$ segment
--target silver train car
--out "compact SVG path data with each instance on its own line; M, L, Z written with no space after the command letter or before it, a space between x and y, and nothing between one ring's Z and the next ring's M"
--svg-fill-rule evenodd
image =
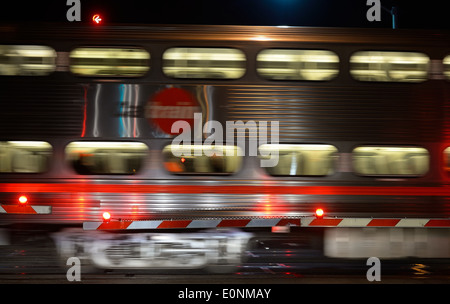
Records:
M0 27L0 222L3 235L11 231L36 229L50 232L62 257L78 256L102 268L129 268L231 266L238 264L249 240L263 231L309 234L318 229L325 255L333 257L405 256L450 257L450 33L442 31L232 26L85 26L31 27L10 25ZM262 164L276 158L270 167Z

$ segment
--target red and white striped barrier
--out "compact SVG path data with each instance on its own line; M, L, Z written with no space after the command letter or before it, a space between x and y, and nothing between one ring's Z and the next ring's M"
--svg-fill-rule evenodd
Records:
M209 219L187 220L118 220L91 222L84 222L82 227L86 230L123 230L146 229L172 229L176 228L180 229L207 228L236 227L241 228L274 227L298 226L299 227L394 227L439 228L450 228L450 219L429 219L407 218L398 219L390 218L381 219L365 218L329 218L304 217L300 218L263 218L241 219Z
M146 220L136 221L130 220L94 222L84 222L82 227L86 230L105 230L130 229L128 230L137 229L170 229L177 228L181 229L206 228L238 227L243 228L261 227L292 226L300 226L300 218L291 219L269 218L255 218L253 219L210 219L188 220Z
M51 214L52 210L51 206L47 206L25 205L11 205L3 204L1 205L0 206L0 214Z
M450 228L450 219L432 219L410 218L382 218L378 219L370 218L322 218L308 217L302 219L301 226L310 227L406 227L414 227L418 228L423 227L436 228L440 227L445 228Z

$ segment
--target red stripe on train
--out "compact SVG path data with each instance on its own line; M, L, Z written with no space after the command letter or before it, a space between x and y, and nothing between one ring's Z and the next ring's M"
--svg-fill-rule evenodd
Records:
M209 185L135 185L113 184L72 183L68 184L61 183L57 184L47 183L4 183L0 185L0 192L53 193L88 193L92 192L105 193L160 193L193 194L209 193L224 194L286 194L309 195L390 195L417 196L450 196L450 187L400 187L394 186L390 187L366 186L284 186L248 185L219 185L215 186Z

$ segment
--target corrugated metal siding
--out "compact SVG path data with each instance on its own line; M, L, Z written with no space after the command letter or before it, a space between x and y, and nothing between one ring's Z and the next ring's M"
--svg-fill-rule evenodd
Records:
M38 83L29 81L25 82L16 81L12 82L0 82L0 103L1 107L0 116L0 136L4 139L34 138L41 137L70 136L80 136L84 117L84 89L79 85L74 84Z
M349 141L415 143L439 140L442 127L441 115L438 104L442 102L427 89L419 91L407 85L403 86L383 85L369 86L361 85L352 87L340 86L324 86L301 86L293 87L271 86L252 86L230 87L228 94L228 109L227 120L258 121L279 121L280 127L280 141L284 142L304 140L320 141L325 140L337 141L342 140Z

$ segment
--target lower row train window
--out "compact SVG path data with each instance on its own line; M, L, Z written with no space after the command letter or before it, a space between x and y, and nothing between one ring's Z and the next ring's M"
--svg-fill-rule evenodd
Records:
M450 55L449 55L445 57L443 61L444 69L444 74L448 81L449 79L450 81Z
M337 158L337 148L331 145L305 144L264 144L259 147L259 154L261 158L271 158L278 153L278 164L272 167L265 167L265 171L271 175L280 176L324 176L333 174L335 170Z
M148 154L148 147L144 143L136 142L101 142L80 141L76 142L72 142L66 146L66 156L67 160L78 174L135 174L144 166L144 161Z
M112 142L76 141L68 144L65 149L67 161L78 174L136 174L142 169L149 151L146 144L139 142ZM268 174L275 176L325 176L333 174L336 170L338 155L338 149L332 145L318 144L263 144L258 149L260 158L272 159L278 156L278 162L273 166L264 168ZM425 148L417 147L359 146L352 151L353 173L364 176L423 176L429 171L430 161L429 153ZM238 146L204 145L168 145L162 151L165 169L169 172L175 174L232 174L237 172L241 169L244 154ZM39 173L48 171L53 150L49 143L44 141L0 141L0 173ZM444 150L445 170L450 173L450 147Z
M176 174L230 174L235 173L241 168L243 152L238 146L227 146L195 145L168 145L163 150L164 164L166 169L170 172Z
M41 141L4 141L0 143L0 172L5 173L40 173L48 170L52 153L52 147L49 143Z
M418 147L380 147L366 146L364 147L358 147L353 150L353 169L356 174L368 176L421 176L427 173L429 169L429 155L426 149Z

